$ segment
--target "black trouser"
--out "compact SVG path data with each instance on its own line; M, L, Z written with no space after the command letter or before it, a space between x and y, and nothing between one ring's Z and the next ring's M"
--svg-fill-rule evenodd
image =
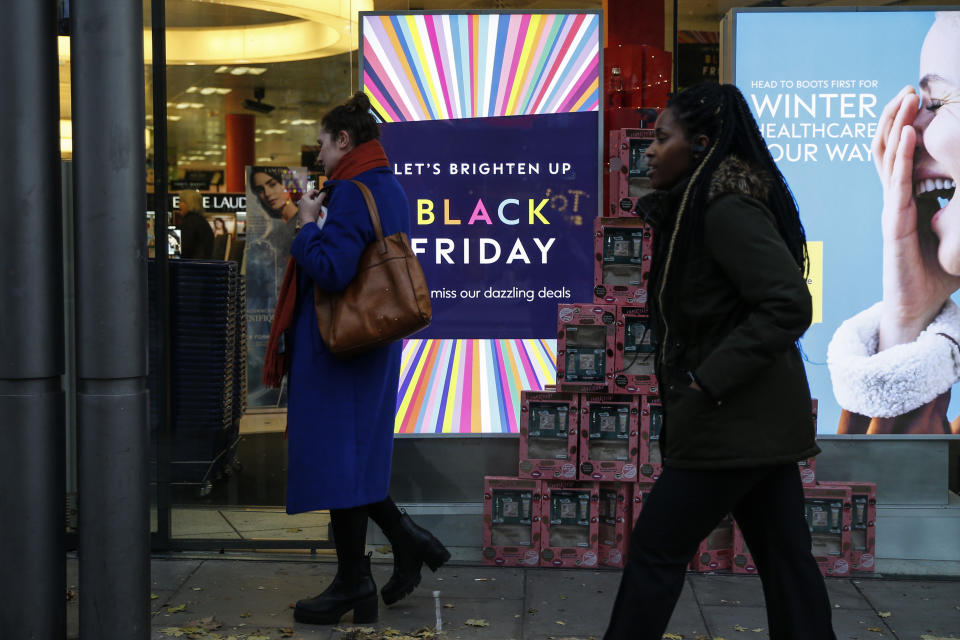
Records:
M719 523L727 513L732 513L742 531L761 578L767 609L770 640L835 640L831 622L831 611L824 581L811 552L811 540L804 514L803 492L797 465L792 463L774 467L724 470L698 470L666 468L644 503L631 537L629 553L609 625L603 640L661 640L683 587L686 567L696 552L699 544Z

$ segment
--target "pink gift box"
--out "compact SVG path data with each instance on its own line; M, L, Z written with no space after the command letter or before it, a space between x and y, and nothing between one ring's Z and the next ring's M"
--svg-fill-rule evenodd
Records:
M521 405L519 427L519 476L527 478L564 479L577 479L579 411L578 393L560 392L554 390L536 391L522 390L521 395Z
M540 560L541 515L541 484L539 480L489 476L484 478L484 505L482 551L482 563L486 565L505 566L539 566Z
M597 567L599 560L598 551L599 495L597 482L547 480L542 483L541 502L541 538L540 566L574 568L581 567L588 568Z
M625 394L585 393L580 395L579 448L579 478L583 480L612 481L635 481L638 472L639 438L639 397Z
M590 392L608 392L612 379L616 333L616 306L590 303L559 304L558 309L557 388L561 391Z

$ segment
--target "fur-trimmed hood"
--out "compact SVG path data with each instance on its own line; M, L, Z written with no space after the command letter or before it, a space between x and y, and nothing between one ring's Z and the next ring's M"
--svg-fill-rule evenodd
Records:
M737 194L750 196L766 204L772 187L772 178L767 172L757 171L745 161L735 156L729 156L718 165L711 179L708 194L708 203L725 194ZM669 191L655 191L638 199L633 212L656 228L663 220L671 219L673 211L679 204L681 196L689 180L685 179Z
M772 177L766 172L756 170L745 161L735 156L727 156L717 167L712 176L708 192L708 202L726 194L732 194L746 195L766 203L772 187Z

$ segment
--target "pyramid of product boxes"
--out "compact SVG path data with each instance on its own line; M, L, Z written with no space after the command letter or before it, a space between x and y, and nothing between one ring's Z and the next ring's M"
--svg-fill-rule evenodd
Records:
M652 230L633 213L636 198L630 195L630 174L638 149L650 143L652 130L624 129L610 133L611 167L609 216L594 219L594 301L558 305L557 384L542 391L522 391L519 424L519 467L517 477L485 477L482 559L488 565L584 568L624 566L632 526L662 468L659 439L663 416L654 369L646 286L652 257ZM800 463L814 554L824 575L847 575L852 571L874 571L876 485L869 482L816 482L814 458ZM729 515L702 543L690 566L690 570L756 573L756 567L737 525Z

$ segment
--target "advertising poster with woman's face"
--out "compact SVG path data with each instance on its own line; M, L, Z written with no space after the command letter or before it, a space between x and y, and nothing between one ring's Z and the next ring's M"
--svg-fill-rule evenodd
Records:
M811 256L810 285L815 305L815 321L802 340L812 394L819 400L818 432L852 434L960 434L960 307L960 204L954 196L960 173L960 11L738 12L735 16L735 82L745 94L773 156L794 193L805 226Z
M236 214L230 213L217 213L213 214L209 213L205 215L207 221L214 233L215 238L237 235L237 227Z
M297 203L306 189L307 171L301 167L250 166L246 168L246 270L248 378L248 406L253 407L286 407L286 389L267 389L262 386L261 373L273 314L277 301L296 228Z

